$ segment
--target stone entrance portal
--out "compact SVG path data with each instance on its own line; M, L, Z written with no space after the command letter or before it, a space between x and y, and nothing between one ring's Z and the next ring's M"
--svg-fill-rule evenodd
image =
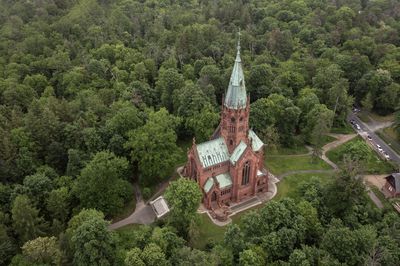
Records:
M216 201L217 199L217 194L214 190L213 194L212 192L211 201Z

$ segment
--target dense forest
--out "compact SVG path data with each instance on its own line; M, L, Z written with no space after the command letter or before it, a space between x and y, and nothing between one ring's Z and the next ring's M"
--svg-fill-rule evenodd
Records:
M383 114L398 111L400 99L400 2L396 0L160 0L14 0L0 0L0 265L265 265L400 265L400 221L396 213L374 209L366 199L362 181L353 178L354 169L345 169L328 185L323 185L316 180L304 185L299 193L304 200L297 202L287 199L270 203L258 211L246 215L241 223L230 225L222 243L208 243L205 250L194 249L192 243L196 240L195 211L200 200L198 188L184 181L171 185L166 195L174 207L168 219L153 226L144 226L128 236L107 230L108 223L134 196L130 182L137 178L145 191L168 177L175 166L184 162L184 143L195 137L198 142L207 140L218 124L220 107L233 65L239 28L241 33L241 53L246 79L246 87L251 99L251 125L270 149L277 146L289 147L307 144L318 150L322 144L322 136L331 130L345 128L348 111L354 105ZM400 113L396 123L400 132ZM194 203L180 204L179 200Z

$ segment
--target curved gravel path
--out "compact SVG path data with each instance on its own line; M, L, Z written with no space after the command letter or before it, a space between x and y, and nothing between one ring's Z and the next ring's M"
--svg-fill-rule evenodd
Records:
M312 173L332 173L336 171L339 169L337 165L333 162L326 156L326 152L337 147L350 140L357 136L357 134L328 134L331 136L337 139L327 144L322 147L322 154L320 158L330 165L333 169L329 170L300 170L290 171L277 176L278 179L281 180L285 177L291 175L295 174ZM310 152L306 154L296 155L291 155L294 156L301 156L313 154L311 150Z

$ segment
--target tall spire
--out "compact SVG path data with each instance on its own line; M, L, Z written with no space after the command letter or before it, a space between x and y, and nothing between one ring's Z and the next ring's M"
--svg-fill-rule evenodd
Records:
M237 53L234 65L229 84L224 103L226 107L234 109L242 109L246 107L247 99L243 70L242 68L240 54L240 30L239 28L237 49Z

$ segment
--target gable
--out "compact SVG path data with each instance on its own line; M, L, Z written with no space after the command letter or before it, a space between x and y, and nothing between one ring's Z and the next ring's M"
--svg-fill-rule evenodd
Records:
M248 133L248 136L249 140L251 143L253 151L259 151L264 145L264 144L261 140L256 134L253 130L250 129Z
M234 166L236 163L240 158L243 154L247 147L247 146L242 140L237 146L230 157L230 161Z

